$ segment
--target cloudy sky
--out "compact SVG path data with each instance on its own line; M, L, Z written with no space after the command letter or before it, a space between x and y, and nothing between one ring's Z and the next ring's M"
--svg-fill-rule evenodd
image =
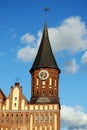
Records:
M45 1L37 0L7 0L0 0L0 70L1 74L0 79L0 87L8 97L10 91L10 87L14 85L18 78L20 83L23 87L23 92L29 101L31 94L31 77L29 71L31 67L38 49L40 42L44 25L44 21L46 20L48 28L51 45L56 59L59 67L61 70L59 86L60 93L59 91L61 106L61 130L87 130L87 15L87 0L43 0ZM45 15L44 9L46 7L50 8L50 12L49 10Z

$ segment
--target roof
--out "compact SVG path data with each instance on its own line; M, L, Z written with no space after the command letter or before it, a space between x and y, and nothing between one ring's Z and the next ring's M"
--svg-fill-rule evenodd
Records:
M47 26L46 23L45 21L43 33L40 45L38 51L38 52L35 59L30 71L31 74L33 70L39 68L46 68L44 67L50 68L54 68L58 70L59 70L60 73L60 70L57 64L52 51L49 39Z
M6 99L6 97L2 90L0 88L0 98L4 100Z

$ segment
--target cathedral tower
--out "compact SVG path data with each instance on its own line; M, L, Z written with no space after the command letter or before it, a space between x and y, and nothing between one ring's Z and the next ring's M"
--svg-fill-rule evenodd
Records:
M49 120L53 120L52 126L50 126L50 129L41 129L44 130L60 130L60 106L59 95L58 86L60 70L57 64L52 51L49 38L48 31L46 23L45 23L42 37L41 42L39 47L38 52L35 59L30 71L32 78L32 91L30 103L33 104L47 104L49 108L50 105L50 103L52 108L51 108L49 116ZM45 117L46 112L44 109L43 113L43 117ZM57 110L58 111L54 110L57 106ZM55 115L56 112L56 117ZM55 103L55 107L54 105Z

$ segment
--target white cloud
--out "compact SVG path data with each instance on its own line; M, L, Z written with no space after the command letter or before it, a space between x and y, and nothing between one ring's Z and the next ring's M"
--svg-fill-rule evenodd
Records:
M25 62L31 61L35 56L36 53L39 45L40 43L41 38L42 34L42 32L40 31L38 31L37 36L38 38L37 39L32 35L31 35L28 33L24 34L21 38L20 40L23 42L26 42L28 44L26 46L21 48L21 49L18 50L17 54L17 58ZM36 44L34 44L34 42L36 39Z
M55 51L68 50L72 52L76 52L84 50L87 48L87 32L85 24L82 20L81 22L81 18L79 16L75 17L72 17L65 19L59 27L51 28L49 30L50 42L51 40L52 46Z
M21 60L26 62L31 60L35 57L36 51L36 49L34 48L29 47L31 46L27 46L25 47L20 49L17 54L17 58Z
M35 40L35 39L34 35L29 34L31 33L27 33L23 35L20 40L24 43L29 43L27 44L34 42Z
M72 107L63 105L61 108L61 123L62 127L64 127L68 129L69 130L87 130L87 114L83 112L83 110L80 106Z
M87 50L82 57L82 61L81 59L82 62L87 64Z
M77 71L79 67L77 64L75 59L70 59L72 60L69 60L64 63L64 72L69 73L73 73L74 75Z
M79 51L83 51L87 49L87 30L86 30L86 26L85 23L83 21L81 21L81 18L78 16L77 17L74 17L74 16L70 17L66 19L64 21L62 21L61 25L59 27L53 27L53 28L50 28L48 30L49 31L49 38L52 45L52 49L53 49L53 51L58 52L59 51L67 50L74 53L79 52ZM30 52L25 52L28 51L28 49L26 49L26 51L25 51L25 48L27 48L27 45L28 45L28 48L30 47L31 48L36 51L37 49L39 44L40 44L41 36L42 36L42 34L41 31L39 31L37 32L37 36L35 37L34 35L31 35L30 33L27 33L23 35L23 36L20 38L21 42L23 42L23 43L27 43L27 44L25 44L25 47L23 47L23 48L19 49L19 52L17 53L17 57L20 58L21 60L23 59L23 62L25 58L25 61L26 61L26 57L24 58L25 55L26 55L25 53L27 53L28 54L29 53L30 54ZM30 59L33 59L33 55L31 55L32 56L32 58L28 58L28 57L30 57L30 55L27 55L27 61L29 61ZM76 69L72 71L76 71L78 67L76 67L72 69ZM20 56L19 54L21 53L19 53L22 50L22 55ZM23 51L24 48L24 51Z

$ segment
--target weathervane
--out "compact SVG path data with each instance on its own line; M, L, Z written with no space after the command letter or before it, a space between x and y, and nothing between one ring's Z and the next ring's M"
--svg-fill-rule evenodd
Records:
M50 11L50 9L46 7L45 9L44 7L45 15L45 22L46 20L47 11Z

